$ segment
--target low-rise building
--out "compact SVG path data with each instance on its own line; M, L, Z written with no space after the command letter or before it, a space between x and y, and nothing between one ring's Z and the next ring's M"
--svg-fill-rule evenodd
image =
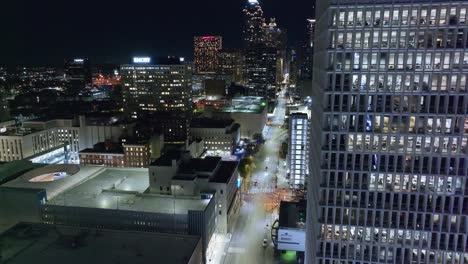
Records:
M57 264L64 263L71 264L94 263L106 264L125 263L136 263L147 264L159 262L185 264L199 264L203 262L201 240L200 236L195 236L180 234L167 234L103 229L55 225L21 223L0 234L0 243L2 247L2 263L18 264L27 263L40 263Z
M108 142L102 142L95 144L93 148L88 148L83 150L79 152L80 164L83 165L101 165L109 167L125 167L124 160L124 152L122 146L118 144L107 141Z
M7 215L13 218L8 222L16 222L25 221L49 224L101 229L127 230L200 236L204 261L210 239L217 225L216 202L217 193L210 191L203 191L195 195L164 195L149 192L148 169L132 168L110 168L99 166L50 165L26 173L18 178L0 186L0 197L2 201L0 205L0 215ZM5 220L0 217L0 224Z
M96 143L108 140L116 142L123 136L132 136L134 124L122 121L115 117L107 116L91 117L80 116L75 118L45 119L37 119L28 121L24 121L21 125L11 124L0 129L0 161L11 161L24 159L44 155L47 159L51 158L46 153L53 151L63 147L62 153L66 153L66 158L56 159L50 159L56 163L79 163L79 151L88 148L92 148Z
M240 204L237 185L238 175L238 161L224 161L221 157L192 158L183 153L179 153L174 155L167 155L160 158L150 165L150 187L151 191L156 193L176 195L177 197L186 196L195 196L202 195L206 193L216 193L215 201L218 218L217 231L225 233L232 230Z
M245 96L232 99L232 103L230 106L226 106L218 110L213 113L213 117L233 119L237 123L240 125L240 134L242 138L253 138L257 134L262 134L267 121L267 115L268 109L266 100L262 97Z
M228 156L232 154L240 140L240 125L236 123L231 119L196 118L193 118L191 124L191 135L196 138L203 138L207 152L207 155L212 156Z

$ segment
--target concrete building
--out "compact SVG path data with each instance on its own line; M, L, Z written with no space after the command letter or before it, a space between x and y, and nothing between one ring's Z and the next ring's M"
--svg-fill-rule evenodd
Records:
M309 174L309 145L310 139L309 135L310 131L310 116L306 113L294 113L289 116L289 129L287 162L289 175L289 180L291 188L298 189L304 189L307 183Z
M148 264L157 262L185 264L203 264L201 241L200 237L180 234L167 234L104 229L40 224L21 223L4 232L0 233L0 243L2 247L2 263L20 264L25 263L44 263L55 264L66 263L70 264L93 263L109 264L120 263L131 263Z
M231 119L223 119L201 118L193 118L191 124L191 136L195 138L201 138L205 141L206 154L210 156L228 156L232 154L240 140L240 125L236 123Z
M219 63L218 56L219 52L222 48L222 36L198 36L194 38L194 67L196 73L215 73L219 71Z
M109 116L90 117L80 116L75 118L59 119L37 119L23 122L19 127L11 123L0 130L0 161L11 161L40 156L47 153L62 148L58 155L66 155L66 157L61 157L56 163L62 163L66 162L75 163L79 162L78 151L88 148L92 148L94 144L108 140L118 142L122 136L133 136L133 128L135 124L122 121L115 117Z
M151 140L143 141L133 141L124 139L125 143L116 143L108 141L95 144L93 148L85 149L79 152L80 162L81 165L102 165L110 167L123 167L144 168L148 166L151 160L151 147L152 145Z
M240 125L240 132L241 138L252 138L256 134L262 134L267 121L267 106L266 100L262 97L257 97L247 96L245 97L240 97L232 99L232 102L230 106L226 106L219 109L212 113L212 117L216 118L225 119L232 119Z
M217 220L216 193L209 191L202 191L194 196L161 195L149 192L148 169L124 168L109 168L98 166L50 165L26 173L18 178L5 184L0 187L0 194L3 200L0 206L0 214L13 218L8 220L15 222L25 221L36 222L40 221L47 224L86 227L90 228L124 230L192 235L201 237L204 255L211 237L216 228Z
M132 64L122 65L120 73L122 77L123 100L124 110L127 116L135 119L143 117L146 112L185 112L191 110L192 70L192 66L182 63L177 59L160 60L157 64L152 58L146 57L135 57Z
M95 144L93 148L87 148L79 152L80 165L100 165L108 167L124 167L124 154L123 149L121 145L110 142L100 142Z
M236 218L240 204L237 185L238 173L238 162L230 161L224 161L219 157L207 157L203 159L195 158L191 158L185 154L177 153L174 155L166 155L155 161L149 168L150 174L150 188L151 192L163 194L170 194L178 197L189 196L197 196L211 193L215 193L216 212L218 216L217 230L222 233L231 232L233 228L233 224Z
M135 131L136 136L144 138L150 138L156 135L163 135L164 143L181 144L185 144L186 140L190 138L190 120L191 116L189 113L177 112L158 112L146 115L142 120L138 122L136 126Z
M467 193L468 171L467 141L468 99L466 77L468 73L467 26L468 3L464 1L412 0L404 1L333 0L317 2L317 14L314 65L310 164L311 174L308 186L307 233L307 263L468 263L467 239L468 229Z

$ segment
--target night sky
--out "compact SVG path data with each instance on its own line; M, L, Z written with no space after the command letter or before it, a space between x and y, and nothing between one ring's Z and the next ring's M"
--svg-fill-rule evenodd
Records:
M135 0L125 1L93 0L14 0L12 1L1 1L0 9L4 11L0 17L0 28L2 36L0 40L0 65L10 66L21 65L62 65L64 57L87 57L98 63L106 61L117 63L124 62L133 55L146 55L163 56L170 55L192 57L193 35L223 35L224 46L228 48L241 47L242 9L248 0L164 0ZM289 43L294 43L305 38L306 19L312 16L312 0L259 0L267 17L276 16L279 25L288 30Z

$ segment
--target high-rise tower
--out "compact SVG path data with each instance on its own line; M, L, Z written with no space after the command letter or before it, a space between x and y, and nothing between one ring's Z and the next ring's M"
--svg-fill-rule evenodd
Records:
M180 63L179 58L158 59L158 62L153 62L153 59L149 57L135 57L131 64L121 65L122 84L124 112L129 117L135 119L140 118L145 114L159 112L187 112L191 110L191 85L192 67L188 65Z
M196 73L216 73L219 69L219 62L218 55L219 57L219 52L222 48L222 37L218 36L204 36L200 37L194 37L194 64Z
M331 0L317 2L317 27L315 43L310 164L311 175L308 187L308 228L307 263L468 263L468 146L468 98L467 87L468 65L468 5L467 1L413 0L402 1L382 0Z
M263 29L265 22L263 11L258 1L256 0L248 0L247 6L243 10L245 18L245 23L243 32L244 44L245 48L248 48L255 44L264 43L265 38L265 34Z

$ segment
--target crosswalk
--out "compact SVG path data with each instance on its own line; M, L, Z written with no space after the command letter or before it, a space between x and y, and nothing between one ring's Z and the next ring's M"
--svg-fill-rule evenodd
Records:
M259 188L253 188L250 190L246 192L252 194L263 193L271 193L275 192L275 188L273 187L261 187Z

